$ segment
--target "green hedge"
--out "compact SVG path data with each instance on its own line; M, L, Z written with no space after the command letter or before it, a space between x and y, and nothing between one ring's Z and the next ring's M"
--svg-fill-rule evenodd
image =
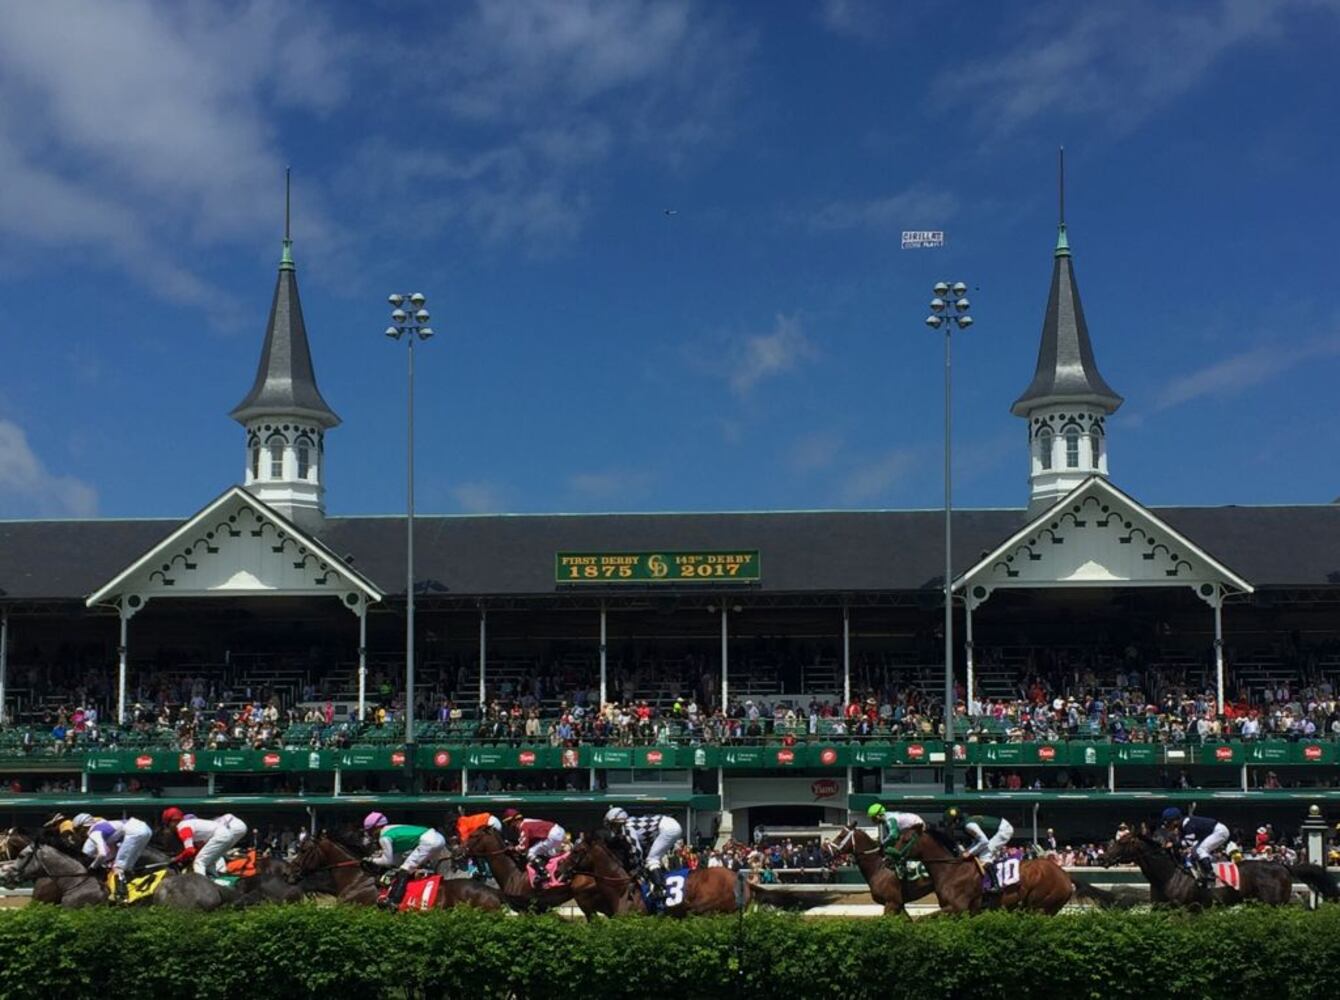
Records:
M350 908L267 908L209 916L144 910L67 912L34 905L20 910L0 910L0 997L146 996L195 1000L277 997L572 997L601 1000L612 997L815 997L929 1000L973 995L1027 998L1152 996L1309 998L1330 995L1340 972L1340 907L1282 910L1246 909L1201 915L1088 913L1049 918L996 914L973 919L923 921L818 919L766 914L680 921L632 919L586 925L547 918L502 917L468 912L394 915Z

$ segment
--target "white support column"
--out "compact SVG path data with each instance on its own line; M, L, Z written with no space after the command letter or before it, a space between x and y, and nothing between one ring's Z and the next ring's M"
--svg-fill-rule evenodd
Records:
M486 644L487 640L486 609L481 606L480 611L479 634L479 683L478 700L481 707L485 704L486 696Z
M843 710L851 702L850 649L850 622L849 607L844 604L843 612Z
M728 612L724 603L721 609L721 693L720 702L723 713L728 709Z
M4 725L8 718L6 707L7 672L8 662L8 639L9 617L8 610L0 614L0 725Z
M337 767L334 772L333 781L333 795L338 798L342 793L342 769Z
M608 700L607 691L607 615L605 605L603 601L600 610L600 630L599 653L600 675L600 709L602 710Z
M80 790L82 794L87 794L89 790L89 775L87 771L81 771Z
M128 623L129 619L123 598L119 613L118 679L117 718L117 726L123 725L126 719L126 705L128 662Z
M1213 605L1215 634L1214 649L1216 672L1217 712L1222 715L1225 708L1225 685L1222 618L1223 590L1222 586L1217 586Z
M468 797L469 793L469 769L468 766L461 768L461 788L460 793L462 797Z
M971 719L975 692L974 652L973 631L973 603L965 592L965 657L967 681L966 698L969 716Z
M1108 788L1109 792L1115 792L1116 788L1115 775L1115 763L1109 760L1108 769Z
M367 651L366 615L367 608L366 599L361 597L358 611L359 625L358 666L358 700L357 715L360 722L364 721L366 709Z

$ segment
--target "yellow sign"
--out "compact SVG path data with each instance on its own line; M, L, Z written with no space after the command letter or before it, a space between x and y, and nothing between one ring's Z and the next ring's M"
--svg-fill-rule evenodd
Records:
M555 577L556 583L698 583L757 582L760 578L760 560L758 550L732 550L699 552L666 551L648 552L560 553L556 554Z

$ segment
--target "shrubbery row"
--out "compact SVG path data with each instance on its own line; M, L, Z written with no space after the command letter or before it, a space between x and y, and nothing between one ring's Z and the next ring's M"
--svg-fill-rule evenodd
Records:
M1087 913L1050 918L999 914L970 919L920 921L815 919L767 914L679 921L634 919L583 924L551 918L521 918L465 912L393 915L351 908L267 908L205 916L152 910L71 912L34 906L0 913L0 997L120 997L258 1000L270 997L405 997L686 998L719 996L784 1000L828 996L845 1000L985 996L1065 998L1138 996L1310 998L1331 995L1340 972L1340 907L1320 911L1247 909L1198 915Z

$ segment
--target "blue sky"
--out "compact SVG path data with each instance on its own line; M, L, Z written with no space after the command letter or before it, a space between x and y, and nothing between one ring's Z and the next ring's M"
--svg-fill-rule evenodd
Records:
M1332 418L1340 353L1337 183L1340 1L1084 4L488 0L447 4L101 4L73 2L13 6L0 30L0 517L186 515L243 475L243 431L226 418L253 378L278 259L285 164L294 167L295 255L320 386L345 423L327 437L327 499L334 514L403 510L405 350L382 337L388 291L424 290L439 334L419 355L419 509L428 513L938 506L941 501L941 342L921 324L933 281L961 277L972 285L976 327L956 340L956 499L966 506L1021 506L1027 501L1025 425L1007 409L1032 376L1055 239L1055 147L1066 145L1070 240L1099 366L1127 402L1108 425L1113 481L1149 504L1328 502L1340 494L1340 424ZM900 251L901 229L944 228L944 250Z

